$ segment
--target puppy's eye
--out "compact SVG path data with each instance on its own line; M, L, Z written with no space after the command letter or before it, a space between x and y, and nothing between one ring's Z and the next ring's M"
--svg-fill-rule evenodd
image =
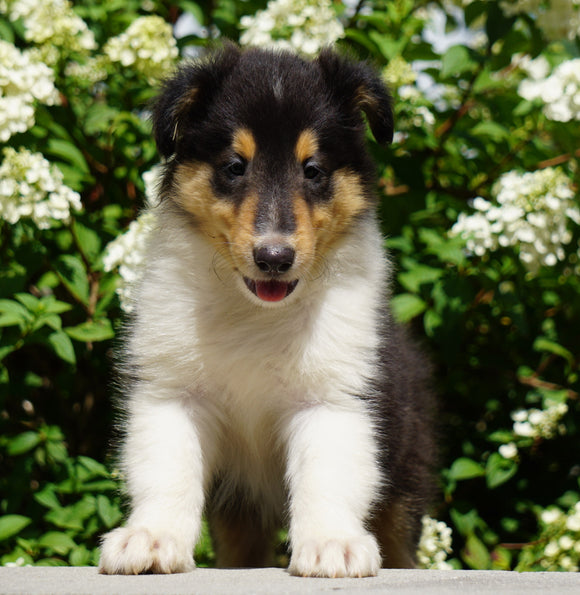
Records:
M304 175L306 179L313 180L317 179L323 173L321 169L312 161L306 161L303 166Z
M240 177L244 175L246 171L246 163L242 158L237 157L228 163L225 168L226 171L231 178Z

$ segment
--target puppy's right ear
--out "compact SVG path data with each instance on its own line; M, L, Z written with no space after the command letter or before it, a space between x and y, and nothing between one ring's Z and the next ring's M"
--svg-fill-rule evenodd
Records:
M201 122L207 113L210 102L220 88L225 77L235 66L241 55L239 48L234 43L229 43L220 50L213 50L207 58L182 65L172 77L166 81L153 107L152 119L154 136L159 152L165 159L176 153L186 127L192 128L196 122Z

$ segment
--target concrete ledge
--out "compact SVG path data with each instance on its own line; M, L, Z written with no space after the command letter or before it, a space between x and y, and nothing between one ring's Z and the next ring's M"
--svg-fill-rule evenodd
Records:
M293 577L283 570L275 568L242 570L234 569L198 569L191 573L176 575L110 576L99 575L96 569L87 567L75 568L30 567L26 568L0 568L0 595L24 594L29 595L137 595L179 595L184 594L217 595L254 594L259 595L284 594L299 595L330 592L359 593L383 593L435 595L444 594L520 594L524 595L553 593L578 595L580 591L580 573L522 573L489 571L382 570L378 577L359 579L314 579Z

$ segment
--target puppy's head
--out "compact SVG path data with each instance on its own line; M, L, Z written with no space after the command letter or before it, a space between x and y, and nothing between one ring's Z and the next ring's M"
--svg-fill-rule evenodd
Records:
M393 131L390 97L377 75L364 64L352 62L328 50L310 62L290 53L256 50L241 51L232 45L199 62L185 64L165 86L153 111L154 132L159 151L168 160L163 196L177 203L213 245L238 279L239 289L258 304L286 303L290 295L316 277L325 258L363 215L374 207L373 168L365 148L363 112L377 141L390 142Z

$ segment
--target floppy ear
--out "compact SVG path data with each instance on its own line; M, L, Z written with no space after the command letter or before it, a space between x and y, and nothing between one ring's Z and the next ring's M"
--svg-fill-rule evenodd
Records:
M211 53L205 60L188 62L178 69L177 73L165 82L160 94L154 104L152 116L154 137L159 151L163 157L168 158L176 152L179 142L183 135L184 125L202 121L207 112L210 102L220 88L224 78L230 72L237 62L240 56L240 50L233 43L229 43L222 49Z
M385 85L378 74L366 63L353 61L341 55L330 49L324 49L316 60L323 74L324 78L333 98L338 101L341 111L348 120L360 121L362 111L366 115L372 132L377 142L384 144L392 142L394 125L392 105L392 99Z

